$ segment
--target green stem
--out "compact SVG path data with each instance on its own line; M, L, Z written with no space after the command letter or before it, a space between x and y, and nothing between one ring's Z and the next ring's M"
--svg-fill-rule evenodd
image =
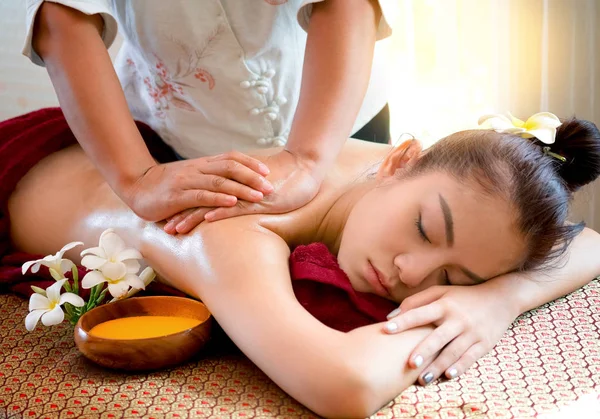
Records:
M71 324L75 324L76 322L75 317L76 317L73 311L73 308L70 303L65 303L63 307L64 307L66 314L67 319L68 319Z
M90 291L90 295L88 301L84 307L84 312L90 311L89 310L94 298L95 298L96 288L97 290L97 285L93 287L92 287Z
M74 293L78 295L79 290L79 286L78 281L79 280L78 275L78 270L76 266L74 265L71 270L74 283L73 290Z
M91 309L101 304L107 294L108 288L105 288L100 294L92 303L90 309Z
M100 305L104 300L108 291L108 288L107 288L103 290L96 302L97 305Z
M89 300L86 307L86 312L90 310L94 307L96 299L100 290L101 290L104 285L104 283L100 283L93 287L91 291Z

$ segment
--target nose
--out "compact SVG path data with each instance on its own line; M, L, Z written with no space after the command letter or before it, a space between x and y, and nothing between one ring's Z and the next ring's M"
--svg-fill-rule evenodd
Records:
M422 258L417 255L412 255L402 254L404 255L399 255L394 258L394 264L397 270L400 283L409 288L414 288L419 286L431 273L433 269L432 266L434 261L429 258Z

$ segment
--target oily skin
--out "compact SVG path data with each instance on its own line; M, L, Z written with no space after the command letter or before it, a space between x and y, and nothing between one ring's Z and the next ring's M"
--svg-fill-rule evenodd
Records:
M429 287L436 285L472 285L516 269L522 261L525 250L523 239L515 226L514 210L504 199L484 194L474 182L461 182L442 172L432 172L401 180L389 178L378 187L352 191L354 204L346 206L347 216L337 245L339 265L348 275L354 289L360 292L374 293L398 302ZM387 290L375 287L368 279L370 264L379 271L379 278Z
M395 149L369 147L356 143L348 146L338 170L331 173L319 196L305 207L284 215L259 215L235 218L226 223L204 223L197 229L201 236L214 228L221 238L226 225L247 229L259 225L271 231L291 245L318 241L324 242L339 259L340 265L348 274L353 287L358 291L375 292L365 280L365 271L369 261L396 285L388 298L399 301L432 285L444 283L441 267L447 268L452 284L470 284L474 282L456 267L463 266L485 279L513 270L518 265L522 249L519 236L512 228L511 209L500 199L494 199L479 192L476 184L456 181L445 173L431 173L400 180L393 175L407 163L393 158L402 154L402 145ZM141 247L136 230L145 224L127 211L101 180L89 161L81 157L81 149L74 147L51 156L36 166L20 184L20 192L11 197L11 213L20 215L24 222L19 223L19 217L13 217L14 241L29 252L42 253L58 248L67 241L83 240L92 244L101 232L104 218L109 217L111 223L124 237L131 236L131 245ZM168 245L180 259L187 256L192 264L203 260L203 250L192 245L194 233L172 240L156 231L155 244ZM440 193L452 212L454 240L452 248L446 246L444 217L440 205ZM348 179L359 179L367 167L382 159L377 178L348 183ZM42 238L40 232L28 231L42 219L52 219ZM423 229L432 243L422 240L415 224L420 210ZM53 201L72 202L69 213L61 205L48 205ZM68 196L81 196L87 191L92 191L87 198L74 201ZM27 184L35 177L37 183L29 194ZM400 269L404 281L411 282L405 285L399 282ZM87 214L78 223L76 214ZM27 239L35 233L37 238L34 243ZM155 231L151 222L145 230ZM371 160L365 162L365 148ZM37 213L36 208L44 208L43 214ZM80 182L71 182L76 177Z

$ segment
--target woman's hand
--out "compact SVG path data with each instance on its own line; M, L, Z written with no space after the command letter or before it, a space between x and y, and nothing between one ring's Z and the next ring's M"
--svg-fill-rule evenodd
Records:
M510 296L500 293L491 280L482 284L470 286L434 286L407 298L401 303L398 314L394 311L387 316L389 320L384 326L385 332L391 334L430 324L437 326L414 350L409 357L409 367L418 368L424 361L441 351L435 360L425 369L419 378L419 383L425 385L432 382L443 374L450 379L454 378L463 373L481 357L492 349L519 314L510 300Z
M275 188L274 192L267 196L262 200L241 199L231 205L211 205L211 208L198 208L182 212L171 219L164 228L168 232L187 233L204 220L213 221L249 214L260 213L285 213L296 209L310 202L317 193L320 186L321 181L315 174L315 165L285 150L268 157L264 161L271 172L267 178Z
M235 205L239 198L249 202L259 202L274 189L265 177L270 170L258 160L238 152L233 151L224 154L151 166L146 172L122 193L125 203L139 216L150 221L157 221L165 219L187 209L201 207L230 207Z

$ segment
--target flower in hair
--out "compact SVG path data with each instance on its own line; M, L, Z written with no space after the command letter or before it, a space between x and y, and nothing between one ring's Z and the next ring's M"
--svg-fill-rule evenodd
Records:
M497 114L484 115L479 120L479 125L484 125L484 128L488 128L501 133L508 133L518 135L524 138L536 138L540 141L546 144L554 144L556 135L556 128L562 124L556 115L548 112L542 112L534 115L525 121L516 118L509 113L508 116Z

